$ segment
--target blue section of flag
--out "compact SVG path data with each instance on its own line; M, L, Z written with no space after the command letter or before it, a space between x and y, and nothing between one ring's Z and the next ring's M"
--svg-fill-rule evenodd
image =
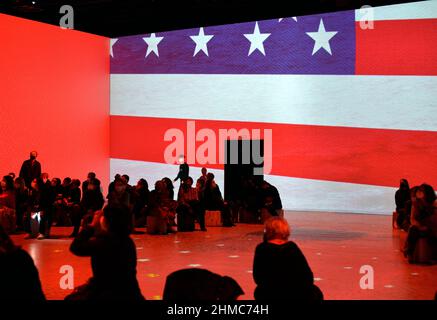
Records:
M159 58L153 51L146 57L148 46L142 37L150 37L149 34L118 38L113 47L113 57L111 57L111 73L118 74L250 74L355 74L355 11L345 11L326 14L297 17L297 21L291 18L284 18L280 23L278 19L259 21L258 24L260 33L271 33L263 43L265 56L257 49L248 56L251 43L243 34L254 34L255 22L243 23L203 28L205 35L211 35L215 36L207 43L208 57L202 50L193 56L197 44L189 37L199 35L199 28L157 33L155 37L164 37L158 45ZM318 32L321 18L326 30L338 32L329 41L332 56L323 47L313 54L315 42L306 32Z

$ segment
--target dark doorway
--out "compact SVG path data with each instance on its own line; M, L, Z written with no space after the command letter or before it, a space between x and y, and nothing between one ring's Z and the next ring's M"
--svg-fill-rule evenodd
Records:
M241 200L241 192L244 187L244 182L251 178L255 183L259 183L263 180L264 152L264 140L227 140L225 146L224 184L224 197L226 201L234 201Z

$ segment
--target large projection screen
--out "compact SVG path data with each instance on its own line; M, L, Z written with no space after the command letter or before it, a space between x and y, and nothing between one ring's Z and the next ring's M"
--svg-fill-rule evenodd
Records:
M412 186L426 182L437 186L436 156L437 152L437 0L300 17L287 17L269 20L124 37L111 40L111 174L128 173L134 181L144 176L150 184L165 176L175 178L177 171L176 158L180 150L175 146L181 143L192 167L190 173L196 180L203 165L211 170L223 191L223 165L220 161L220 130L241 130L247 139L258 135L271 145L271 167L264 177L279 189L285 208L291 210L325 211L382 214L391 214L394 208L394 193L401 178L407 178ZM172 143L174 160L166 152Z

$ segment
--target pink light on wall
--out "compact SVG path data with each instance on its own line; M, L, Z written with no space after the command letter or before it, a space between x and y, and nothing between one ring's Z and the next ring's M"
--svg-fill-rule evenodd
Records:
M105 186L108 182L109 166L109 39L73 30L63 30L58 27L0 14L0 35L1 39L0 60L0 176L12 171L18 174L22 161L29 157L29 151L34 149L38 151L43 171L49 173L51 177L69 177L84 179L88 171L95 171Z

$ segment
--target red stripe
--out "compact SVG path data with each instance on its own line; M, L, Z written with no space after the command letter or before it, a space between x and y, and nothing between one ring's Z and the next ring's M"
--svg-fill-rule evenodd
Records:
M437 38L437 19L418 19L414 20L374 21L374 29L361 29L359 22L356 22L356 74L393 75L437 75L437 52L436 48Z
M375 129L319 126L220 121L195 120L196 131L203 128L213 129L217 135L218 129L272 129L272 174L293 177L388 186L396 186L400 178L405 177L413 183L427 182L437 184L437 171L435 170L437 150L437 132ZM118 116L111 116L111 157L125 159L164 163L164 150L170 143L163 140L166 129L175 128L182 130L186 136L186 125L188 120L176 119ZM213 168L223 168L223 165L207 165Z

